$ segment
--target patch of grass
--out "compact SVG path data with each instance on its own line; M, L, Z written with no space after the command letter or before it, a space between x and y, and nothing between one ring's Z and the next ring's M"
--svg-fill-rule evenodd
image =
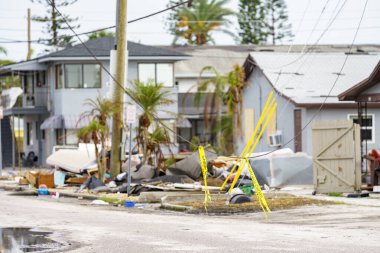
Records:
M269 207L272 211L279 210L294 208L302 206L317 205L319 206L324 205L338 204L333 201L318 200L314 199L298 197L267 197L266 200ZM241 204L226 204L226 200L214 200L208 203L207 208L207 213L234 213L257 212L261 212L262 210L257 200L256 196L252 197L253 202ZM179 205L193 207L187 212L196 213L206 213L203 202L186 202L184 203L179 203Z
M116 205L124 205L125 200L118 199L116 198L112 198L104 196L101 196L99 199L108 203Z
M326 194L331 197L343 197L343 194L342 193L333 192Z

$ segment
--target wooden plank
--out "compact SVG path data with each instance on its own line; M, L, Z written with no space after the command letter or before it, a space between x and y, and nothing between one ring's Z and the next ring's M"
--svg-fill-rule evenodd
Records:
M294 135L295 137L294 142L295 148L295 152L302 152L302 113L301 109L295 109L294 112Z
M340 156L342 157L336 156L334 157L332 156L328 157L318 157L318 160L351 160L354 158L351 156Z
M315 159L314 158L314 162L318 164L319 166L323 168L336 178L348 186L354 187L352 186L355 186L351 183L340 177L335 172L319 161Z
M254 109L250 108L245 108L244 113L244 117L245 121L244 124L245 142L248 143L254 131Z
M354 128L352 128L353 126L353 122L350 129L349 127L347 130L346 130L336 138L331 141L330 142L329 144L322 149L323 150L318 152L320 153L316 156L320 156L323 153L339 140L342 138L349 132Z
M355 190L360 191L361 189L361 185L362 181L361 176L361 140L360 136L361 132L361 129L359 124L354 124L354 135L355 163Z

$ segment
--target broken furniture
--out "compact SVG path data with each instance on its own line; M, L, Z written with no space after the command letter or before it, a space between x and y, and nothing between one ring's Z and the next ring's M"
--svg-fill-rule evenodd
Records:
M22 163L24 167L31 167L35 166L38 161L38 155L37 157L33 151L30 151L26 157L24 153L21 155Z

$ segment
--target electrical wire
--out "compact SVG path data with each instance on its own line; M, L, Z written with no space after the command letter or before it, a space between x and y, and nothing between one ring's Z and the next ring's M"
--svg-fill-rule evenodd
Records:
M341 67L333 84L324 100L318 109L313 115L306 125L302 127L301 131L298 133L291 139L284 144L283 147L287 146L289 144L294 141L297 137L301 135L304 131L313 121L323 110L328 98L329 98L339 79L347 62L349 56L350 56L361 25L363 18L365 14L368 2L368 0L366 0L356 31L354 35L354 37L350 46L350 49L348 54L346 54L344 61ZM276 151L277 150L273 150L263 154L251 157L252 159L268 155Z
M80 34L77 34L57 8L56 6L55 8L58 14L61 15L71 31L73 32L80 42L97 62L97 63L101 65L102 69L112 78L115 83L121 87L124 91L137 105L141 106L129 93L112 75L107 68L105 68L101 62L85 44L79 37ZM334 82L328 94L316 113L312 117L308 123L303 127L299 133L290 140L282 146L286 146L290 143L304 131L315 118L323 109L328 97L329 97L337 82L344 68L348 58L349 54L347 54L344 62L337 77ZM367 0L364 8L353 40L350 46L350 54L351 52L355 41L363 19L368 1ZM183 137L167 126L159 119L155 118L162 126L182 140L187 143L192 144L192 143ZM318 39L315 44L316 45L330 27L343 8L347 0L346 0L339 9L337 13ZM162 11L156 12L155 16L156 15L164 11L172 9L181 5L190 2L186 1L176 5L175 7L168 8ZM276 151L277 150L273 150L257 156L251 157L254 158L259 157L267 155ZM135 22L139 20L153 16L152 14L136 19L130 22ZM211 152L217 154L212 150L208 150ZM98 31L104 30L106 29L98 29ZM105 28L108 29L116 26ZM47 1L51 2L50 0Z
M176 4L165 9L157 11L141 17L128 21L126 22L129 24L145 19L149 18L151 17L165 12L176 8L182 5L187 4L191 4L192 0L188 0ZM64 36L59 36L60 38L67 37L65 38L70 38L82 35L85 35L102 31L114 28L116 28L116 25L106 27L90 31L81 33L77 33L74 35L70 36L62 35ZM39 39L37 40L28 40L24 41L20 40L16 40L8 42L0 41L0 43L26 43L30 42L33 43L40 43L44 41L49 41L49 39ZM65 17L59 12L61 17L62 17L67 25L69 25ZM54 7L58 13L58 9L54 6ZM51 4L51 0L48 0L50 4ZM4 30L5 29L0 29L0 30Z
M55 5L54 7L57 12L63 19L68 27L72 32L78 39L88 52L101 67L111 78L125 93L133 101L140 107L143 108L141 104L136 101L126 88L117 81L117 80L103 64L91 50L82 40L59 10ZM170 132L174 134L179 138L185 142L189 144L193 144L192 143L180 135L165 124L158 118L154 117L155 120ZM170 10L181 5L188 3L190 1L185 1L164 10ZM133 22L135 22L142 19L141 18L133 20ZM212 150L207 150L210 152L217 154L216 152ZM152 15L148 15L144 17L146 18L151 16ZM51 5L51 0L47 0L48 1Z

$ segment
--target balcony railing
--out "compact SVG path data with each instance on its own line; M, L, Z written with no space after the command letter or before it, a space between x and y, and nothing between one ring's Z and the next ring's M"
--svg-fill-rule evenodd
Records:
M23 97L23 102L24 107L43 107L48 105L48 90L46 89L36 89L34 93L35 94L24 94Z

